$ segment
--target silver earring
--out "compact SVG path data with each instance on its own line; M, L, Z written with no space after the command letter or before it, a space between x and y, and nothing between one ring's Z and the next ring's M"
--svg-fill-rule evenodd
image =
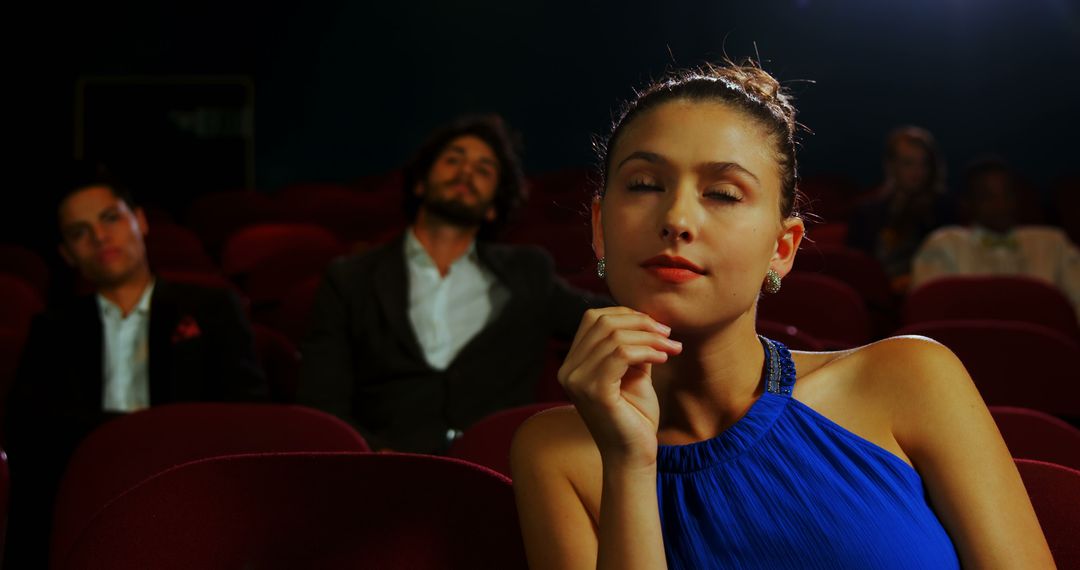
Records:
M596 273L598 277L602 280L606 278L606 257L602 257L597 260L596 269Z
M769 269L766 275L763 287L764 292L770 294L774 294L779 292L781 288L781 277L775 270Z

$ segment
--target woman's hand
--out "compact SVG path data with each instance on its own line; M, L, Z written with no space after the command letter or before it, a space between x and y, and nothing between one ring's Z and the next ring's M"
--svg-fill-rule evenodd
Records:
M625 307L610 307L586 312L564 363L558 373L559 380L578 410L597 445L605 463L614 462L627 467L646 467L654 465L656 460L659 406L651 375L652 365L666 362L669 356L679 354L682 344L667 337L672 330L645 314Z

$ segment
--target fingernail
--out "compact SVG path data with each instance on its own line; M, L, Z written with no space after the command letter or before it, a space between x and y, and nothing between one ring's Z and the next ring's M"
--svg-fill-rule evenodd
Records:
M681 349L683 344L679 341L671 339L667 339L669 344L675 348Z
M667 326L660 323L655 323L656 328L661 332L665 334L669 334L671 332L671 328Z

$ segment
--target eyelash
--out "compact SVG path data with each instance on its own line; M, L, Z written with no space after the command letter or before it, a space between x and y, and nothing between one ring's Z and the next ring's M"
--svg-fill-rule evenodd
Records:
M633 182L628 185L628 190L632 192L648 192L663 191L663 187L655 184L651 184L643 182ZM741 198L733 194L720 191L711 191L704 194L707 197L713 199L731 203L740 202Z

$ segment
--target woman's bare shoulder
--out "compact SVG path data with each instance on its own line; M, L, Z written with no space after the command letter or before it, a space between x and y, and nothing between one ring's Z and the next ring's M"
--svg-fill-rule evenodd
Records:
M599 452L592 437L574 406L567 405L546 410L531 417L522 424L515 435L511 451L512 474L516 484L520 482L527 485L542 480L549 482L562 480L569 483L593 518L598 515L602 468Z

